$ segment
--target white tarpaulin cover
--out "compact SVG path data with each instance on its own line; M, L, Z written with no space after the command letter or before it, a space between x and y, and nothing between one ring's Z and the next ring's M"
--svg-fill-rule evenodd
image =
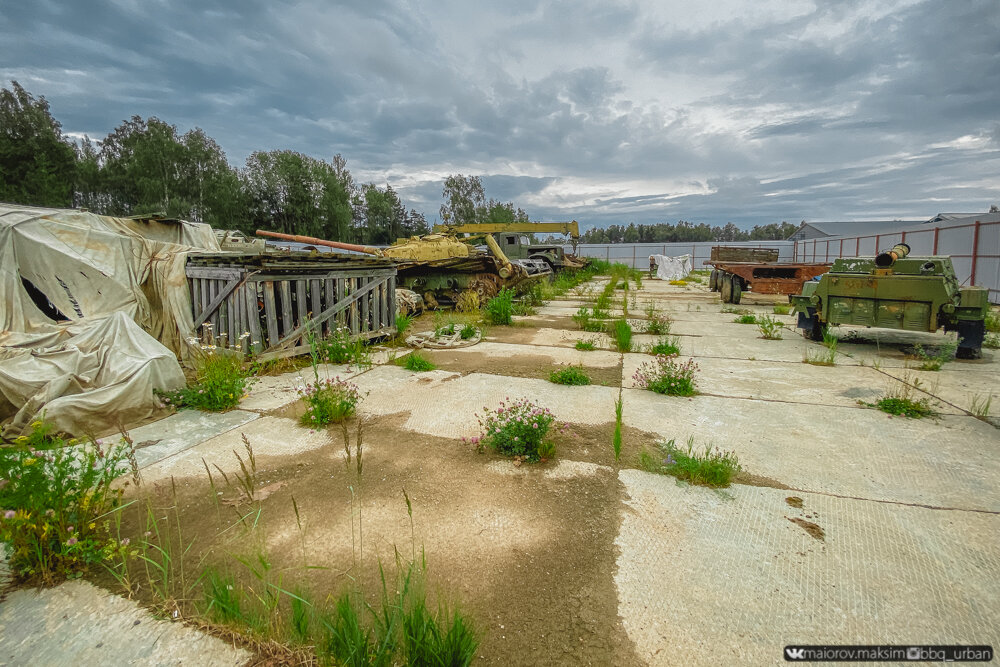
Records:
M656 263L657 268L656 271L657 278L664 280L678 280L690 274L692 270L692 262L690 254L673 257L662 255L654 255L650 256Z
M0 204L0 421L15 417L9 427L21 430L44 410L45 416L69 433L93 432L122 420L150 415L157 405L152 388L171 389L184 383L176 355L189 359L192 352L186 340L194 327L184 265L188 251L220 250L210 226L196 223L137 220L107 217L81 211L35 208Z
M124 311L80 322L65 327L41 348L27 337L30 347L0 347L0 418L12 418L4 429L15 434L30 432L30 424L42 415L60 431L78 435L98 433L124 423L153 417L160 408L153 393L154 389L172 390L184 387L185 379L175 355L144 331Z

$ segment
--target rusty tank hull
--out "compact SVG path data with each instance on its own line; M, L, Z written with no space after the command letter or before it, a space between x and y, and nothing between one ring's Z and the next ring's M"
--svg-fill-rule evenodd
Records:
M469 308L478 308L505 287L518 290L535 279L525 268L511 262L480 251L448 235L436 234L401 240L386 249L315 238L258 230L257 235L369 254L393 260L397 269L397 286L411 290L423 296L426 307L432 309L439 305L451 305Z

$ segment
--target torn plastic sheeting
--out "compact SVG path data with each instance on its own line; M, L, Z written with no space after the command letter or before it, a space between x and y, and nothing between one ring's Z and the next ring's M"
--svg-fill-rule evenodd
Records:
M72 321L124 312L184 360L195 354L186 340L192 334L193 320L185 270L188 251L220 250L210 226L198 223L145 221L109 217L81 211L0 205L0 344L5 344L4 337L11 332L48 333L65 325L58 314Z
M164 411L152 390L177 390L185 385L185 377L174 354L144 331L123 311L106 317L78 322L63 328L61 334L25 335L10 338L0 357L0 420L12 420L5 427L5 435L28 434L32 422L43 417L60 431L80 435L105 431L121 423L150 418ZM54 345L38 346L43 341Z
M657 278L664 280L678 280L690 274L692 270L692 261L690 253L683 255L674 257L662 255L651 255L650 257L656 262L657 268L656 272Z

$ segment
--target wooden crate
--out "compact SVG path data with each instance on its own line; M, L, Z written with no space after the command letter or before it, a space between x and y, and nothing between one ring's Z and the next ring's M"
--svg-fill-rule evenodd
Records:
M240 343L245 353L252 351L263 360L300 354L308 350L306 330L309 323L325 336L339 327L346 327L352 338L370 339L395 333L395 299L396 269L392 263L366 259L284 255L215 255L198 254L190 256L186 267L196 332L201 332L209 322L215 339L225 336L230 346L247 332L251 334Z

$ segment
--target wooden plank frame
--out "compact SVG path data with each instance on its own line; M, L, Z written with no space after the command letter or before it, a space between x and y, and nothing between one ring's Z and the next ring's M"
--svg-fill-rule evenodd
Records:
M223 265L220 260L200 258L196 261L189 260L187 271L195 328L211 321L215 335L225 334L231 347L269 359L302 354L305 350L306 333L309 326L313 326L328 336L339 326L348 326L352 338L370 339L395 334L395 267L360 267L348 269L310 271L299 266L290 271L281 271L272 267L265 269L231 263ZM239 338L246 332L250 337Z

